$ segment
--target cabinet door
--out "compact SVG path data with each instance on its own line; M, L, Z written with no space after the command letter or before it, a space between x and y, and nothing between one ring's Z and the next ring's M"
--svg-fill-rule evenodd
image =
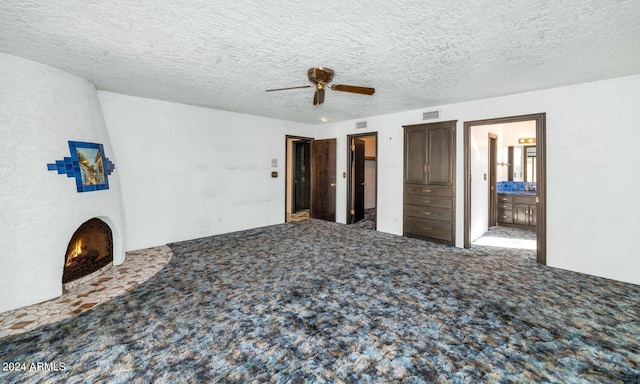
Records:
M423 125L422 127L405 127L405 182L414 183L426 184L427 180L426 175L426 162L427 136L426 129Z
M536 226L537 224L537 206L535 205L530 205L529 208L530 214L530 218L529 225Z
M427 184L436 185L453 185L454 181L454 170L455 140L454 135L455 127L455 123L446 122L446 123L430 125L427 132Z
M513 207L513 223L516 224L528 225L529 223L528 213L530 205L526 204L514 204Z

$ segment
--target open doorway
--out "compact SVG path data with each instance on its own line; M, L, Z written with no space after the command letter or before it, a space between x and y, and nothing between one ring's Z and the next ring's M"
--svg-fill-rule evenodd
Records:
M356 225L363 228L372 229L376 229L377 217L376 213L377 203L377 132L359 134L347 136L348 150L347 157L348 161L347 174L347 223Z
M285 214L285 222L298 221L311 218L329 221L335 221L336 213L336 138L317 140L312 138L286 135L286 139Z
M474 245L484 245L525 249L531 249L536 260L542 264L546 264L546 206L545 113L468 122L464 122L465 178L465 212L464 245L466 249Z
M293 136L286 135L286 203L285 222L299 221L310 218L311 182L311 146L312 138Z

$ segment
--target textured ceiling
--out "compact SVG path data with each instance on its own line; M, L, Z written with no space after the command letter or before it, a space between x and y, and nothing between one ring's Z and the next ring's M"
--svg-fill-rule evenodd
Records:
M526 0L518 1L480 0L418 1L384 0L357 1L347 0L314 2L237 0L227 2L207 0L145 0L129 1L95 0L72 1L3 0L0 4L0 52L35 60L73 73L92 81L98 89L306 123L318 123L322 116L333 122L444 104L640 73L640 0ZM311 66L326 66L336 70L333 83L376 87L373 97L328 90L323 106L312 106L313 88L265 93L265 89L307 84L306 71Z

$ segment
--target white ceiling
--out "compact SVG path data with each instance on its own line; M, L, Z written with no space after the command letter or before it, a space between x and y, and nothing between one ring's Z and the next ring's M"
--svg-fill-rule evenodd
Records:
M3 0L0 4L0 52L35 60L87 78L102 90L307 123L318 123L322 116L333 122L451 103L640 73L640 0L533 0L511 1L489 0L408 1L398 0L331 0L316 2L237 0L224 2L208 0L144 0L130 1L96 0L72 1ZM312 106L313 88L265 93L265 89L309 84L305 73L311 66L326 66L336 70L333 83L376 87L373 97L328 90L323 106Z

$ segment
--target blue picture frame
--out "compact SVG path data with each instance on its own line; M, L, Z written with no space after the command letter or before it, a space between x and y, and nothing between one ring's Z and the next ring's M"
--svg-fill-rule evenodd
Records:
M47 164L49 171L56 171L60 174L65 174L69 177L75 178L77 192L88 192L109 189L109 183L108 176L112 173L115 168L114 164L105 156L103 145L98 143L94 143L74 141L68 141L70 153L70 157L66 157L62 160L58 160L52 164Z

